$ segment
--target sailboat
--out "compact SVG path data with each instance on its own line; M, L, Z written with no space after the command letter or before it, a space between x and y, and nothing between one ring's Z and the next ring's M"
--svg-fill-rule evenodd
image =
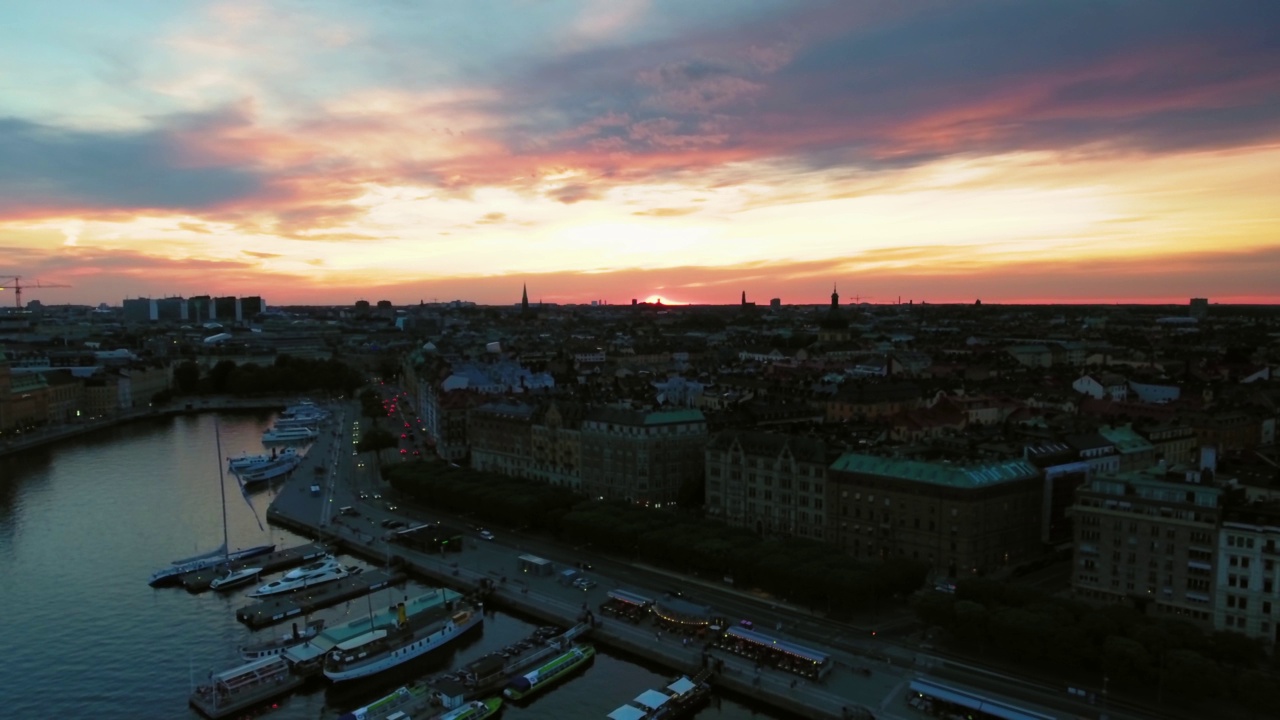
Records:
M215 590L225 590L254 580L262 571L261 567L244 568L232 571L230 564L231 560L230 554L225 554L224 559L226 574L212 580L209 586ZM228 548L228 537L227 514L225 490L225 478L221 461L220 430L215 420L215 434L219 464L220 491L222 506L222 519L224 535L223 549Z

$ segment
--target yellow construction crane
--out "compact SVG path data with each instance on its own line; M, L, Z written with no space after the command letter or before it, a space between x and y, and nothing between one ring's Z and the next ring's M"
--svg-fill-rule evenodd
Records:
M24 289L33 288L68 288L72 286L61 284L43 284L38 281L33 285L22 285L20 282L22 276L5 276L0 278L0 291L8 289L13 289L15 296L15 307L21 310L22 306L21 296ZM5 281L11 281L11 285L5 284Z

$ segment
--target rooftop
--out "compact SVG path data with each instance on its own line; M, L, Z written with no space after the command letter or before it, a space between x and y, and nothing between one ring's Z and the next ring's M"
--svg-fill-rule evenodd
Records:
M1039 470L1026 460L1018 459L964 465L919 461L850 453L842 456L831 466L831 470L880 476L953 487L971 489L1034 478L1039 475Z

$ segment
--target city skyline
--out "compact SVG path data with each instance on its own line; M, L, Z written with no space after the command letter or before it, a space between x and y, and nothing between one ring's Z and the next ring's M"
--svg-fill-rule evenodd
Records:
M825 304L835 281L844 301L959 303L1186 303L1191 296L1224 303L1280 303L1280 246L1274 207L1280 169L1280 6L1251 2L1003 3L799 3L758 0L721 6L621 0L610 3L387 4L359 9L337 3L71 4L6 8L9 24L24 29L0 50L0 275L69 286L23 296L46 304L119 302L121 298L172 294L265 295L274 305L463 299L496 306L517 302L526 283L531 302L735 304L742 290L756 304Z

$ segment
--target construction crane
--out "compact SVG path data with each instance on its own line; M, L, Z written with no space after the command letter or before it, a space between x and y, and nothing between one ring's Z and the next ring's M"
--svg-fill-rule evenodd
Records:
M21 299L23 290L29 288L67 288L71 287L70 285L58 284L43 284L38 281L33 285L22 285L20 282L22 276L6 276L0 278L0 291L11 288L14 292L15 296L15 308L22 309L22 303ZM11 281L13 285L9 286L4 285L2 281Z
M860 304L862 300L868 300L873 298L870 296L866 296L854 295L853 300L854 304Z

